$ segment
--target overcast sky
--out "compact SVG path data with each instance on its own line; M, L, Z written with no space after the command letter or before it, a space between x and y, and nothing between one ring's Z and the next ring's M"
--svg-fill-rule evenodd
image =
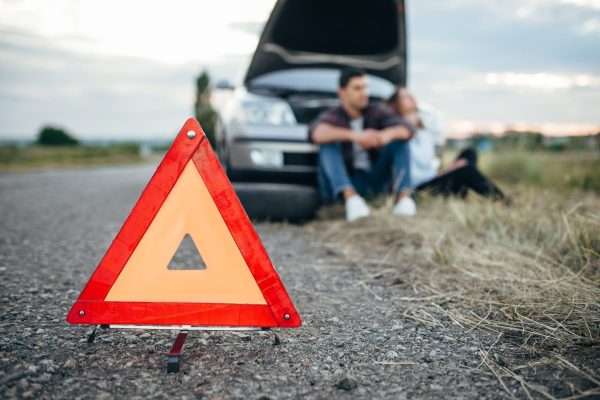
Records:
M256 47L259 33L274 4L274 0L173 0L167 1L89 0L0 0L0 139L30 139L46 123L62 126L82 139L121 138L170 138L193 112L194 79L203 68L208 68L214 80L235 78ZM407 2L409 65L409 86L420 100L436 107L445 115L448 134L455 135L481 128L499 131L507 127L541 129L550 134L583 133L600 130L600 0L415 0Z

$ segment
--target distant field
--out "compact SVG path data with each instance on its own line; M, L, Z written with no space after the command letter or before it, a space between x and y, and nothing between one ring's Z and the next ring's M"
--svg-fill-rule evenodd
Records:
M493 179L503 183L516 184L560 190L584 190L600 193L600 152L566 152L562 153L540 152L507 151L505 152L498 152L480 153L479 165L482 171ZM448 152L444 155L445 161L449 161L457 154L453 152Z
M43 168L59 168L64 167L93 165L135 163L142 162L146 159L140 155L139 145L132 143L125 143L108 146L79 146L57 147L26 146L22 147L7 145L0 146L0 170L6 171L15 170L27 170Z

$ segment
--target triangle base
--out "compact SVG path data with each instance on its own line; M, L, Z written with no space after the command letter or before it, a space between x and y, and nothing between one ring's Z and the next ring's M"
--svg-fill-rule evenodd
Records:
M67 316L67 322L78 324L110 325L114 324L137 325L176 325L209 326L247 327L265 328L279 327L268 305L201 303L170 303L120 302L98 302L78 301Z

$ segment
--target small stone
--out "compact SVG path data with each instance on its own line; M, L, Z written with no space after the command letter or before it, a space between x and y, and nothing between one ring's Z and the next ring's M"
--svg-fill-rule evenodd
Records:
M341 390L348 391L350 391L354 389L358 386L358 383L353 379L349 377L344 377L343 379L338 382L335 386L337 388Z
M21 371L19 371L3 376L0 380L0 385L3 385L8 383L14 381L18 380L25 376L25 372Z
M45 383L50 381L52 377L52 375L48 373L42 373L37 380L40 382L41 382Z
M386 353L386 357L389 359L394 359L398 357L398 353L395 351L391 350Z
M73 359L67 359L63 365L64 368L68 368L70 369L75 368L77 364L75 360Z
M96 393L95 398L98 400L109 400L114 398L112 394L107 392L101 392L97 394Z
M99 381L96 385L96 387L103 390L107 390L108 389L108 385L106 381Z

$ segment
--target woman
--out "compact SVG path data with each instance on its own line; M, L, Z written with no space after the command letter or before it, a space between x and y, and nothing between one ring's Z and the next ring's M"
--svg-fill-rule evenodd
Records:
M506 202L507 198L502 191L481 173L477 167L477 152L472 148L467 148L460 153L457 158L445 171L438 173L440 162L435 153L436 139L436 132L425 124L419 113L415 98L404 88L399 88L396 92L387 102L390 109L418 128L415 136L410 142L411 168L411 179L417 191L429 191L433 194L440 194L446 197L454 195L464 199L470 189L485 197Z

